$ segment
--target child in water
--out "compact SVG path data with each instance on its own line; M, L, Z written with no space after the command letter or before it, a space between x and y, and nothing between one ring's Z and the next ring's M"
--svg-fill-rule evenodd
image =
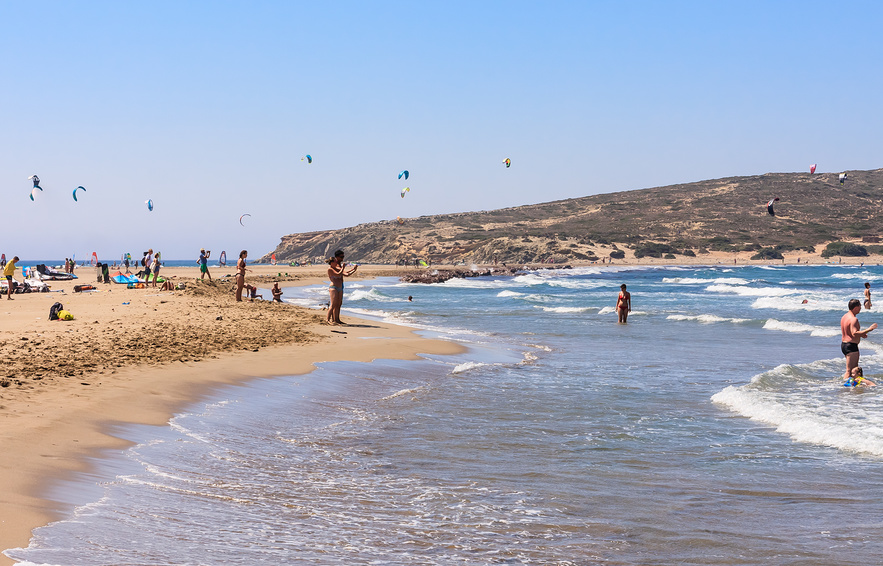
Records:
M847 387L868 386L876 386L876 383L868 379L863 377L863 371L861 367L857 367L852 370L851 377L843 385Z

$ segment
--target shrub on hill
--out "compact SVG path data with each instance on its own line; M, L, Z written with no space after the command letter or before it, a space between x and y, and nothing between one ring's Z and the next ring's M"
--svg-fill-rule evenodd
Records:
M685 249L682 255L689 257L696 257L696 253L691 249Z
M614 259L624 259L625 257L625 252L620 250L616 250L609 253L610 257Z
M883 255L883 246L879 245L873 245L869 246L865 246L869 254L879 255Z
M676 259L675 255L671 254L672 253L667 253L666 255L665 253L664 259Z
M756 254L749 259L754 260L764 260L783 259L781 252L774 248L763 248Z
M827 258L834 256L847 256L852 257L867 256L868 252L866 248L856 244L844 242L831 242L826 247L821 254L822 257Z
M669 244L650 243L645 243L637 245L635 249L635 258L641 258L647 256L657 258L661 258L665 254L671 254L676 251Z

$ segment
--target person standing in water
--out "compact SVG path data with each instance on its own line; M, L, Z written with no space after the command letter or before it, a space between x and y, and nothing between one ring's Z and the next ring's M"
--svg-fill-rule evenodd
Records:
M853 374L853 370L858 367L860 355L859 350L859 343L862 338L866 338L869 333L878 327L876 323L874 323L864 331L860 330L860 325L857 315L861 311L862 305L858 299L851 299L848 304L848 312L841 319L841 329L842 333L841 350L846 359L846 370L843 377L847 380L851 378Z
M340 318L340 310L342 305L343 295L343 277L352 275L356 270L358 266L354 266L349 272L345 272L346 263L343 262L344 254L343 250L337 250L333 256L325 261L330 265L327 271L330 282L329 292L330 298L328 313L325 321L330 324L343 324Z
M871 300L870 282L866 282L865 285L864 297L865 295L864 307L866 310L870 310L872 305Z
M616 303L616 309L618 316L618 322L623 324L627 323L628 314L631 310L631 301L630 294L626 289L627 287L625 283L620 286L621 290Z

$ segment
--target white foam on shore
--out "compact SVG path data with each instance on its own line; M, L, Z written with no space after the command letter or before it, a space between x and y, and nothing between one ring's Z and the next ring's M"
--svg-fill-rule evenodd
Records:
M524 296L524 293L508 290L504 290L497 294L497 297L505 298L510 297L519 297Z
M763 389L751 385L739 386L729 386L711 397L712 401L748 418L774 426L778 432L788 434L794 441L827 446L841 450L883 457L883 423L878 415L869 423L866 416L873 414L865 410L855 410L852 406L853 398L845 397L840 402L830 403L834 395L850 396L856 392L846 390L838 381L821 383L817 388L827 393L825 403L820 403L821 391L816 391L816 395L773 395Z
M764 324L763 329L797 333L808 333L812 336L827 337L839 336L841 333L840 327L829 326L831 327L818 326L795 322L781 321L774 319L769 319Z
M588 312L593 310L597 310L597 307L552 307L538 306L538 305L534 308L539 308L546 312L565 313L581 313Z
M757 309L771 309L783 311L838 311L845 310L845 300L831 298L811 299L807 299L808 303L803 303L803 295L796 296L772 297L761 297L757 299L752 303L751 307Z
M722 317L714 315L705 314L699 315L684 315L674 314L667 317L668 320L685 321L696 321L705 324L727 322L737 324L749 322L753 319L739 318L734 318Z
M719 284L742 285L746 285L750 282L744 278L728 277L711 279L684 277L666 277L662 279L662 283L679 284Z
M466 362L457 365L452 369L451 374L459 374L476 368L481 367L488 365L489 364L478 362Z
M705 289L710 292L729 293L743 296L776 297L792 295L801 292L796 289L790 289L775 287L756 287L736 286L725 284L714 284Z

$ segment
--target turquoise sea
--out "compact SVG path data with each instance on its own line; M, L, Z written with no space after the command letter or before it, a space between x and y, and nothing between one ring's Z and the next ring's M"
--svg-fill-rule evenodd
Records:
M564 564L651 565L692 564L866 565L883 563L883 388L844 388L838 323L850 298L861 298L865 280L875 292L883 277L881 266L719 266L705 267L612 267L531 272L513 277L460 279L437 285L404 284L390 278L346 285L343 315L387 320L419 328L425 335L460 342L467 352L456 356L428 356L419 361L380 360L370 363L325 363L308 375L284 376L229 388L177 415L164 427L132 426L114 431L135 444L94 461L94 471L53 487L51 494L67 517L37 530L29 548L7 550L7 555L30 564L84 565L159 564ZM869 378L883 382L883 333L862 341L862 365ZM327 287L285 288L286 300L316 308L327 300ZM634 306L628 325L618 325L613 310L620 283L627 283ZM863 325L883 321L874 309L859 315Z

